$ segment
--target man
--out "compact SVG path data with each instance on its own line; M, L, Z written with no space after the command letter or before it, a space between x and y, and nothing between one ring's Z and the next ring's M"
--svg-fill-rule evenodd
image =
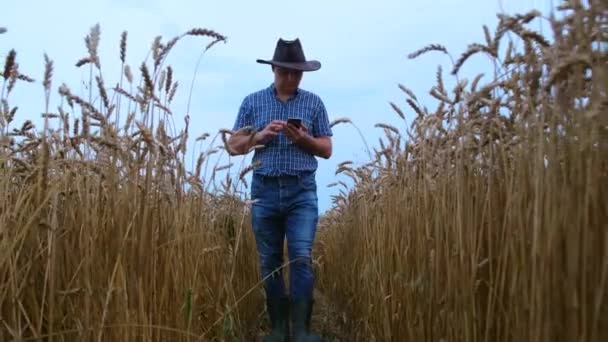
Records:
M279 38L272 60L257 60L258 64L271 64L275 82L267 88L253 93L244 98L239 110L233 130L238 131L229 138L228 147L232 155L246 154L255 145L265 145L255 150L253 162L260 161L260 166L254 169L251 184L251 196L255 201L252 207L252 222L267 299L266 303L273 332L264 341L287 341L289 334L289 313L291 313L294 342L320 341L320 337L309 330L313 301L314 278L311 255L318 219L318 202L315 175L318 157L329 159L332 153L331 130L325 106L317 95L299 88L303 72L320 70L320 61L306 60L299 38L290 42ZM285 237L287 241L289 260L289 295L286 290L282 275L283 261L283 246Z

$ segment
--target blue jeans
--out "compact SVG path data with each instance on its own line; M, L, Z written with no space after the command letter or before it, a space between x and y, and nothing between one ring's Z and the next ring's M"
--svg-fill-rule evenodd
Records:
M285 237L287 241L289 261L289 296L293 299L311 299L314 285L314 277L311 260L311 253L318 221L318 208L317 187L315 177L315 172L310 172L297 176L288 176L272 177L254 174L252 179L251 190L251 198L258 201L252 205L252 225L256 241L262 277L267 279L264 282L267 298L282 298L287 295L283 278L283 250Z

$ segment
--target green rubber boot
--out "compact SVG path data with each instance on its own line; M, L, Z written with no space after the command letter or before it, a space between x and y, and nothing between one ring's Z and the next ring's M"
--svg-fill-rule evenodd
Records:
M263 339L264 342L287 342L289 337L289 298L280 298L276 299L267 299L267 308L272 330L270 334Z
M293 334L293 342L320 342L321 340L320 336L310 332L310 323L313 305L314 301L311 299L299 299L291 303L292 320L294 336Z

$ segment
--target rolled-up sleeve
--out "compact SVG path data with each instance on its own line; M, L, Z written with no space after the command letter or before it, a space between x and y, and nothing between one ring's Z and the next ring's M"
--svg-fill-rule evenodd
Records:
M330 125L327 112L324 104L320 99L317 107L314 119L312 133L314 137L332 136L333 134Z

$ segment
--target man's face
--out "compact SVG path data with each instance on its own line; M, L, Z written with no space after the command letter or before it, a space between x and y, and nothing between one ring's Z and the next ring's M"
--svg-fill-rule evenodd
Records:
M292 93L296 91L302 78L303 72L298 70L289 69L281 67L275 66L273 70L275 77L275 87L282 92L288 93Z

